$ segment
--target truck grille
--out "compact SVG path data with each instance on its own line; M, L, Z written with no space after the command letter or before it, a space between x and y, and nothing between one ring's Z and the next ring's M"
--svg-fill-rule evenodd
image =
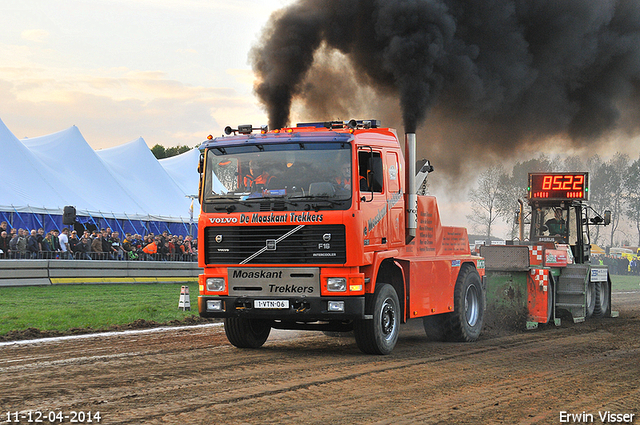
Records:
M205 264L344 264L346 260L346 241L344 225L303 225L299 226L253 226L209 227L205 229Z

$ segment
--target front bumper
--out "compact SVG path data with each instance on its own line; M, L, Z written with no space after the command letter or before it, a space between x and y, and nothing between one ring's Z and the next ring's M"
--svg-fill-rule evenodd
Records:
M338 321L361 319L365 319L365 296L351 297L278 297L279 300L285 299L289 301L289 309L262 309L254 308L254 301L268 299L263 297L199 296L198 301L199 313L201 317L214 318L239 317L304 322L340 320ZM222 300L222 311L207 311L207 300ZM344 310L339 312L328 310L328 301L344 301Z

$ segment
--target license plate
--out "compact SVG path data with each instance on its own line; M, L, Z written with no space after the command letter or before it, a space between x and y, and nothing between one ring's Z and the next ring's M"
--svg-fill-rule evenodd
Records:
M254 308L259 309L289 309L289 300L254 300Z

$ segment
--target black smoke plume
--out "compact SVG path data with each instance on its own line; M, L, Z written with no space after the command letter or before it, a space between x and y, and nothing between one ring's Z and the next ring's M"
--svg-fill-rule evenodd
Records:
M576 144L591 143L616 129L635 135L640 128L640 2L636 0L442 0L299 0L290 6L275 13L264 31L261 43L252 50L250 58L260 80L254 90L267 108L270 128L280 128L288 124L293 99L300 98L311 110L329 110L325 102L339 103L348 110L358 110L352 90L343 90L330 82L339 80L341 72L323 80L311 81L311 77L331 73L332 61L326 58L333 52L340 52L359 88L370 88L383 99L391 96L398 100L405 132L414 132L433 113L444 126L435 133L450 129L460 148L475 139L496 151L553 136L566 136ZM326 95L309 98L314 90Z

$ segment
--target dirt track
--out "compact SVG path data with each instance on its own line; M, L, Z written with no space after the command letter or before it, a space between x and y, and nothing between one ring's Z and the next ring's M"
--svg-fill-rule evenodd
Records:
M616 414L634 414L633 423L640 424L640 292L613 295L613 309L620 311L620 317L514 334L485 333L479 342L467 344L425 342L420 321L405 326L393 355L382 357L361 355L352 338L332 338L316 333L274 331L264 347L258 350L238 350L227 343L222 327L215 326L127 335L105 336L24 344L0 345L0 423L6 423L8 412L38 410L46 415L52 409L67 415L72 411L100 411L103 424L241 424L288 423L341 424L492 423L559 424L561 412L593 414L593 423L601 423L598 412L610 411ZM592 421L575 421L567 423L588 423Z

